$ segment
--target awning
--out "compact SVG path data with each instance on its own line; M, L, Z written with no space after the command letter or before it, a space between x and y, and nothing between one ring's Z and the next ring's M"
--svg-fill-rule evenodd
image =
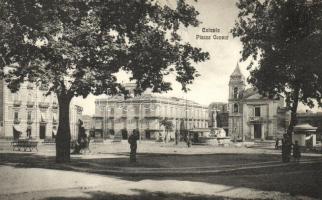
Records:
M54 135L57 135L57 129L53 129L52 132Z
M14 125L13 127L15 131L19 132L23 132L21 130L21 127L18 125Z

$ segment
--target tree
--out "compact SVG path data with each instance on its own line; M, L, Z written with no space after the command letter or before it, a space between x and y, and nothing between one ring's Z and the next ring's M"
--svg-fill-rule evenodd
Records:
M249 82L258 88L260 93L271 98L281 96L285 97L286 104L291 111L291 118L287 133L291 140L294 125L296 125L296 115L299 102L312 107L315 105L322 106L322 43L322 4L317 0L310 1L304 0L241 0L236 4L239 9L239 14L235 26L232 30L234 37L239 37L243 45L242 56L242 61L251 60L249 67L250 73Z
M164 119L160 121L160 125L163 126L164 126L166 133L165 137L165 141L166 143L166 139L168 135L169 131L172 131L174 125L173 125L172 121L169 121L168 119ZM177 143L177 139L176 137L176 141Z
M22 82L29 81L48 86L47 94L53 93L57 95L59 106L59 125L56 140L56 162L70 162L70 145L69 110L70 102L74 96L86 96L91 93L95 95L106 93L112 95L126 92L120 83L118 83L115 74L121 70L131 72L131 80L136 81L137 85L135 92L140 93L147 88L152 88L153 93L171 90L171 84L164 80L164 76L172 73L176 75L176 79L182 86L182 90L186 91L198 73L192 64L209 60L209 54L183 41L178 32L180 27L198 26L200 22L195 18L200 14L183 0L178 0L175 8L150 0L123 1L111 0L0 0L0 62L1 72L9 87L13 92L18 90ZM8 71L3 68L7 66L14 66Z

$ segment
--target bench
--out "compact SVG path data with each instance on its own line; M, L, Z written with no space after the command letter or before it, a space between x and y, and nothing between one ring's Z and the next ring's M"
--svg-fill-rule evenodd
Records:
M23 149L25 152L28 148L30 152L34 149L36 149L38 153L37 144L38 146L38 141L26 140L15 140L11 142L11 146L13 147L13 151L17 150L20 151Z

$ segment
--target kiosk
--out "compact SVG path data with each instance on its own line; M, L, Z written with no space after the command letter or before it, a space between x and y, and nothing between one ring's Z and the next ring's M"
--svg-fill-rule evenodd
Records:
M295 141L298 141L299 146L304 147L312 147L316 146L316 133L317 127L314 127L309 124L305 123L306 124L300 124L295 126L294 129L294 134L292 138L292 141L294 145Z

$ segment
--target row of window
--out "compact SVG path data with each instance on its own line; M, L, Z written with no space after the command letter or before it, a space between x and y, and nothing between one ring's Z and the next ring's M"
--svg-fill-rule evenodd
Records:
M188 122L187 126L189 127L187 128L207 128L208 126L207 122L195 122L197 123ZM148 126L151 125L160 125L155 122L145 121L144 124ZM139 125L140 127L141 123L140 125L135 122L133 123L128 121L128 123L123 123L125 127L128 125ZM115 124L113 123L109 123L113 128ZM178 125L177 123L177 128L180 127L179 123ZM114 123L119 123L123 124L120 122L116 122Z
M189 109L188 108L186 113L186 108L176 108L170 107L170 109L167 108L169 107L163 107L151 106L147 107L143 106L144 112L146 114L150 114L154 111L159 111L160 115L164 115L166 116L168 115L173 116L174 114L182 116L184 116L187 114L187 116L191 116L191 115L199 117L206 116L207 116L207 110L202 110L194 109L196 110ZM144 113L140 113L140 107L138 106L133 106L134 109L133 110L128 108L128 106L123 106L121 107L117 107L117 109L122 110L122 114L125 115L127 114L129 110L132 111L134 111L134 114L138 115ZM108 114L110 115L114 115L115 113L115 108L111 107L112 108L108 108ZM104 110L104 106L101 110L102 111Z
M13 112L14 120L20 120L19 115L19 111L15 111ZM27 120L30 121L32 120L32 111L27 111ZM40 114L41 120L41 121L45 121L46 120L44 116L45 116L44 114ZM53 116L53 121L57 121L57 117Z

